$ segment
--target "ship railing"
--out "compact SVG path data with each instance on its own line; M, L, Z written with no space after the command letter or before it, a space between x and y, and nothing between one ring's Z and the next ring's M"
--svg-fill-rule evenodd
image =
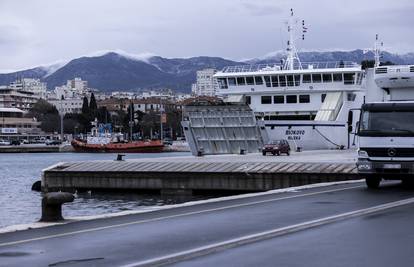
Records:
M396 73L400 73L414 72L414 65L391 65L387 66L383 66L377 67L375 69L375 73L378 74Z
M360 67L360 65L354 62L346 61L335 61L329 62L305 62L300 65L296 62L293 67L294 70L309 69L326 69L347 68L351 68ZM237 73L244 72L277 71L283 70L283 65L279 63L270 63L268 64L264 64L242 65L230 66L224 67L222 71L224 73Z

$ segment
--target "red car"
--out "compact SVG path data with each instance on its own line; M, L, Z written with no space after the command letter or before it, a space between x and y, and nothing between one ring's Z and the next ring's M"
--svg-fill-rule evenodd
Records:
M283 153L289 156L290 154L290 147L288 142L286 141L288 140L275 140L271 141L263 147L262 152L262 153L264 156L268 153L272 153L274 155L279 155L282 153Z

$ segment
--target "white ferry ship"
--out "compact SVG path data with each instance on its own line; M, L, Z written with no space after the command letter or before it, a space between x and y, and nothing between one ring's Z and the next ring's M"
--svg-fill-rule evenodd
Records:
M263 144L272 140L287 139L293 149L313 150L320 149L345 149L355 147L359 143L355 132L362 104L366 102L381 102L399 99L414 100L414 65L398 66L381 66L380 59L382 45L377 36L374 48L375 62L374 68L362 69L361 65L351 62L317 62L305 63L300 61L295 45L298 20L294 18L293 11L286 27L290 37L287 46L287 59L279 64L229 66L215 74L219 84L218 95L228 100L222 105L185 107L187 117L182 123L187 140L194 155L211 154L259 152ZM303 21L300 26L303 40L306 28Z
M225 97L243 96L246 102L254 112L260 126L265 127L270 139L288 139L294 146L306 149L321 149L348 148L355 145L353 129L355 129L356 119L359 113L355 111L361 107L367 92L366 74L359 64L351 62L321 62L301 63L295 45L297 26L298 21L293 15L293 10L287 26L289 37L287 44L287 60L279 64L247 65L226 67L215 75L219 83L218 95ZM373 88L372 99L378 98L381 93L381 89ZM302 20L302 29L306 29ZM371 87L376 87L374 83L370 83Z

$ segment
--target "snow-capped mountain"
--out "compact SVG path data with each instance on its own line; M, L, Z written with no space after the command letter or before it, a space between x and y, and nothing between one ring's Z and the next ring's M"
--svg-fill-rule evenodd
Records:
M217 57L166 58L148 53L137 55L118 50L115 51L101 51L71 60L56 62L52 64L15 72L0 74L0 85L6 85L20 77L39 78L47 83L49 89L65 84L67 80L79 77L88 81L90 87L104 91L125 90L134 90L142 88L171 88L178 91L189 92L191 88L191 84L195 82L197 69L212 68L221 69L226 66L233 65L278 62L286 56L282 51L274 52L262 57L238 62ZM372 53L364 54L362 49L352 51L312 52L303 52L299 53L302 62L327 61L350 61L359 62L373 58ZM382 60L392 62L396 64L414 64L414 53L399 55L384 52Z

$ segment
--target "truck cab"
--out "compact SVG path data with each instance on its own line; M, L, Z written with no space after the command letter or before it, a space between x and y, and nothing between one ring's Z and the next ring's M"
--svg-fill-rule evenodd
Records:
M414 181L414 101L392 101L386 102L367 103L362 105L358 130L359 144L357 166L358 172L361 177L365 178L368 188L378 188L382 179L393 180L401 180Z

